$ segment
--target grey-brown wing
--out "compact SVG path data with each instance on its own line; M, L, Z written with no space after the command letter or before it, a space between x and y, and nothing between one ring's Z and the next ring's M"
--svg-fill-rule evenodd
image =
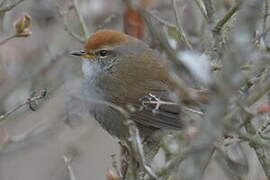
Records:
M153 104L146 106L142 104L137 104L133 106L137 107L135 112L131 114L131 119L143 125L157 128L176 129L180 129L183 125L180 119L180 109L178 105L161 105L157 108L157 104Z

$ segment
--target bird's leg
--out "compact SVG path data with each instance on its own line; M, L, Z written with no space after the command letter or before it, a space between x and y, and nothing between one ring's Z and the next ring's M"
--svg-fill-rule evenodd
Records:
M140 101L141 101L142 105L140 109L140 110L147 109L151 109L154 114L158 113L158 111L162 105L177 105L177 103L172 102L168 101L164 101L159 98L156 96L150 93L149 92L148 96L143 97ZM154 107L149 107L149 105L154 105Z

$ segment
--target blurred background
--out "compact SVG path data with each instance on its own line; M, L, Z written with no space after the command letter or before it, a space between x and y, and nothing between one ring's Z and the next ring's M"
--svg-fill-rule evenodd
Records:
M78 180L106 179L107 170L112 167L113 157L119 158L119 146L117 140L113 138L98 125L89 115L82 105L80 98L80 89L82 77L80 58L75 58L68 55L69 51L82 49L87 33L91 34L98 29L109 28L128 33L147 42L151 47L160 48L156 40L151 38L145 25L136 17L136 13L131 10L126 2L122 0L29 0L22 1L9 11L1 9L15 2L15 0L0 0L0 42L9 37L13 38L0 45L0 114L4 114L15 108L40 92L46 89L46 97L26 105L0 120L0 180L49 180L65 180L70 178L64 158L71 158L72 167ZM202 16L195 1L179 0L177 6L181 12L182 26L190 38L194 47L198 50L206 51L209 45L208 36ZM168 27L176 22L171 1L157 0L133 0L134 5L142 3L143 8L151 9L152 15L167 23ZM208 168L205 179L229 179L214 161ZM249 179L263 179L264 176L256 158L250 150L251 169L258 169L250 172ZM19 28L17 24L21 22L24 15L31 17L31 26L26 27L28 34L24 37L12 37ZM222 16L232 5L235 0L215 0L218 14ZM170 45L182 49L184 43L177 43L177 36L173 28L167 28ZM88 32L85 31L77 16L74 2L78 3L79 10L84 19Z

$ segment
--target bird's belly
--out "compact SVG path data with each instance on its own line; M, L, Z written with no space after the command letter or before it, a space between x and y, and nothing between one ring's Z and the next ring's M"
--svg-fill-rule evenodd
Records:
M107 95L107 96L104 94L108 94L104 88L100 87L99 82L93 79L91 80L87 79L89 80L84 80L82 87L82 92L84 99L83 98L85 105L86 108L89 112L98 122L101 126L113 136L115 136L121 139L127 136L128 133L127 128L124 124L124 118L122 114L114 108L109 105L113 103L112 96L111 97Z

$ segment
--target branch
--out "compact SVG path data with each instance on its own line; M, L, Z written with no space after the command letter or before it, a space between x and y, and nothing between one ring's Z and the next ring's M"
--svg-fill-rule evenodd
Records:
M207 14L207 20L209 24L215 23L214 22L214 13L215 13L213 5L212 0L202 0L204 4Z
M132 121L128 121L129 132L131 139L132 144L136 154L136 157L138 157L138 160L141 165L145 171L150 177L155 179L157 180L158 178L154 171L151 168L151 167L146 164L146 160L145 159L143 147L140 135L139 136L139 131L134 122Z
M221 31L223 27L230 19L239 9L240 5L242 1L238 0L240 1L237 1L233 7L226 13L224 17L219 20L214 27L212 31L212 32L216 34L220 34Z
M171 159L167 162L166 163L163 167L163 168L156 173L160 176L166 175L165 174L169 171L170 173L170 170L178 165L185 159L186 159L191 152L191 151L192 150L188 149L186 150L183 152L182 152L174 157L174 158Z
M84 38L83 38L85 42L88 38L89 34L86 24L82 15L80 12L78 2L77 0L71 0L72 4L74 5L76 14L78 18L84 37L83 35Z
M9 135L9 133L5 131L5 135L4 142L2 145L0 143L0 152L5 151L9 151L6 149L13 147L15 146L13 145L20 143L20 142L24 142L30 138L43 132L46 130L47 130L48 126L45 125L46 122L40 122L33 127L32 127L26 131L19 135L17 135L13 136Z
M159 17L154 11L150 11L149 14L149 15L159 22L161 24L169 28L172 28L177 29L177 27L173 24Z
M207 12L206 12L204 7L202 5L200 0L195 0L195 2L197 5L199 9L206 21L208 21Z
M19 0L14 2L14 0L13 1L13 3L6 6L0 7L0 13L2 13L10 10L18 5L24 1L25 0Z
M65 16L65 14L67 14L66 12L62 12L59 5L56 2L56 5L57 11L60 17L63 21L64 26L64 30L72 37L77 40L81 43L83 44L85 43L85 39L76 33L72 31Z
M36 105L38 101L46 97L47 93L47 90L43 89L44 90L41 90L37 93L36 91L26 100L22 103L16 106L4 114L0 116L0 122L1 122L13 113L20 109L26 105L28 105L30 110L35 111L35 108L33 106L35 103Z
M267 42L266 38L267 30L266 25L267 27L267 19L269 15L269 4L268 0L265 0L264 14L263 19L263 28L262 26L263 30L262 35L263 41L267 51L269 51L270 49L270 48Z
M72 165L71 167L72 157L68 158L65 154L63 157L63 158L65 165L69 174L69 176L70 180L77 180L77 179L73 170Z
M6 43L10 40L15 39L13 38L19 37L15 34L13 34L9 36L0 41L0 46Z
M0 46L4 44L10 40L14 38L21 37L27 37L31 35L32 33L30 28L32 23L32 17L27 14L25 14L17 20L14 25L14 30L15 32L11 35L4 39L0 41Z
M104 28L104 26L105 26L111 22L115 19L119 17L119 14L118 13L114 13L110 15L104 20L103 21L103 22L95 28L96 31L100 29Z
M216 92L212 92L212 99L210 103L207 108L204 121L201 125L200 131L196 139L192 142L191 151L189 157L181 164L178 176L186 180L201 179L212 155L215 148L215 143L218 137L222 136L222 127L223 121L221 117L226 111L226 107L228 103L228 98L223 94L221 89Z
M256 154L257 155L262 167L264 170L266 176L270 179L270 162L268 157L264 155L264 148L270 148L269 143L264 143L264 142L260 140L260 135L256 136L254 135L257 135L253 133L257 132L250 131L250 129L256 129L252 123L244 123L246 131L250 134L256 137L252 137L248 135L238 132L240 138L250 142L250 145L254 150ZM262 83L259 83L247 97L245 97L243 102L241 103L242 107L249 107L251 106L255 103L270 90L270 77L268 77L266 81ZM232 122L235 117L242 111L243 113L243 108L239 108L225 116L225 121L228 122ZM244 120L249 117L250 116L246 116Z
M188 39L182 26L182 21L181 23L180 15L176 2L176 0L172 0L172 3L175 17L177 26L175 27L177 27L177 31L181 38L190 50L191 48L192 50L192 46L189 39Z

